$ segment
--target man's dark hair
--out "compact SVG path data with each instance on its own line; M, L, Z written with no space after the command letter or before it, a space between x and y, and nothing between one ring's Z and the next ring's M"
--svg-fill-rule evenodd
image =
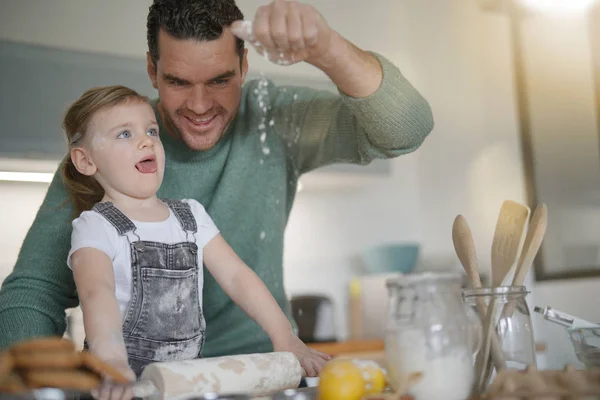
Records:
M158 37L161 28L171 36L178 39L194 39L200 41L206 41L215 40L221 37L224 27L229 27L235 20L243 20L243 15L241 11L236 5L234 0L154 0L149 9L147 20L147 39L149 51L155 67L159 58ZM244 41L236 37L236 48L241 62L244 50Z

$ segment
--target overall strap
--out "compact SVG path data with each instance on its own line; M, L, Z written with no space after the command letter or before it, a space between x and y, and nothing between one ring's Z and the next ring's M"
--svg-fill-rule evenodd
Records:
M133 232L136 228L132 221L110 202L101 202L103 203L98 203L91 209L101 214L105 218L113 225L120 235L124 235L129 232Z
M184 231L188 232L197 233L197 226L195 218L192 212L189 204L185 202L177 200L165 199L161 200L172 210L182 227Z

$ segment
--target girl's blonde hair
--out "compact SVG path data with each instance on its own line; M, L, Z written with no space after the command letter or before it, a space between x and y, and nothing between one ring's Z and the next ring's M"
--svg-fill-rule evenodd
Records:
M70 150L85 139L91 121L96 113L108 108L132 102L149 102L148 98L127 87L116 85L91 88L82 94L67 110L62 124ZM74 205L76 218L84 211L90 210L95 204L101 201L104 195L104 190L95 178L81 174L74 165L69 150L61 171L62 178L69 195L69 199Z

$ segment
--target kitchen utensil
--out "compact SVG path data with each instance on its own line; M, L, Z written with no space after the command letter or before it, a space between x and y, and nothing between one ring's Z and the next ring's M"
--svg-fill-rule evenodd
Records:
M545 234L547 226L547 206L543 203L538 205L534 211L528 231L525 238L522 251L514 273L511 286L515 287L522 286L528 273L539 250ZM499 321L510 317L514 311L516 304L514 301L509 301L503 307ZM489 382L492 371L489 361L485 369L487 372L483 382ZM498 364L496 368L498 371Z
M396 272L407 274L412 272L416 267L420 249L420 245L416 243L391 243L373 247L363 252L361 256L365 271L370 274L374 274Z
M491 261L492 275L492 286L502 286L505 279L517 259L522 239L527 227L527 223L530 215L530 209L526 206L510 200L506 200L502 204L497 222L492 245Z
M532 217L529 229L526 235L522 250L513 278L511 286L519 286L523 285L525 279L541 246L547 227L547 208L545 204L540 204L535 209ZM513 311L514 307L514 303L508 303L502 312L502 317L508 317Z
M534 307L534 311L542 315L545 320L558 324L566 328L577 357L587 368L600 367L600 325L566 313L547 306L543 308L539 307Z
M199 397L211 393L244 393L256 397L269 395L287 389L298 387L301 379L302 369L295 355L290 352L274 352L270 353L238 355L199 359L185 361L154 363L147 366L144 370L139 381L132 385L134 395L150 400L163 400L172 398ZM147 390L153 386L156 390Z
M511 269L517 258L522 238L526 228L530 213L530 209L526 206L510 200L506 200L502 204L497 222L492 245L492 255L491 259L492 275L492 286L496 287L501 286ZM495 298L492 298L487 310L483 325L484 333L484 339L482 351L477 355L476 370L479 375L477 386L479 392L483 392L487 373L487 368L491 343L491 329L496 329L492 324L495 318Z
M455 250L460 261L467 275L471 288L481 288L481 281L478 269L478 265L473 237L469 226L466 220L462 215L458 215L454 221L452 229L452 237ZM504 359L500 343L494 331L491 338L492 359L496 364L497 369L504 367ZM475 300L477 312L482 317L486 314L487 306L483 298L477 297Z
M583 327L579 328L571 328L567 329L568 332L577 357L587 368L596 368L600 367L600 328L592 327ZM598 378L600 382L600 374Z
M256 354L247 354L208 358L193 359L185 361L159 362L149 364L143 371L139 380L132 383L112 367L93 354L86 351L76 351L73 342L57 336L32 339L13 344L9 349L0 353L0 397L4 399L4 394L30 395L38 393L32 389L47 387L58 389L44 393L49 396L83 393L84 395L101 386L103 378L109 378L114 386L119 385L132 390L134 396L152 400L202 396L209 393L240 393L256 396L268 395L288 388L297 388L301 381L302 369L297 357L292 352L276 352Z
M548 306L543 308L535 306L534 311L542 315L545 320L561 325L567 328L575 329L588 328L596 329L600 329L600 324L593 323L588 321L571 315Z

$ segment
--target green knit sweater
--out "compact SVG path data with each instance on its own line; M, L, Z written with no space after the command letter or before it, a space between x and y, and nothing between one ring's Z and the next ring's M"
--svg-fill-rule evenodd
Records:
M419 147L434 125L429 105L392 63L374 53L383 66L383 81L379 89L369 97L358 99L339 94L298 87L278 87L264 80L251 81L244 86L238 115L217 145L208 151L192 151L166 133L164 126L160 125L166 156L166 170L159 196L176 199L194 198L204 205L225 238L237 253L262 279L290 319L290 312L283 285L283 250L284 232L295 194L299 176L318 167L337 162L365 164L376 158L389 158L413 151ZM18 340L38 336L63 334L65 327L65 309L79 305L72 274L65 263L70 244L72 207L62 205L67 196L60 177L56 175L21 249L14 271L5 281L0 292L0 349ZM203 300L207 334L203 355L207 357L220 355L272 351L272 346L265 332L230 300L205 269Z

